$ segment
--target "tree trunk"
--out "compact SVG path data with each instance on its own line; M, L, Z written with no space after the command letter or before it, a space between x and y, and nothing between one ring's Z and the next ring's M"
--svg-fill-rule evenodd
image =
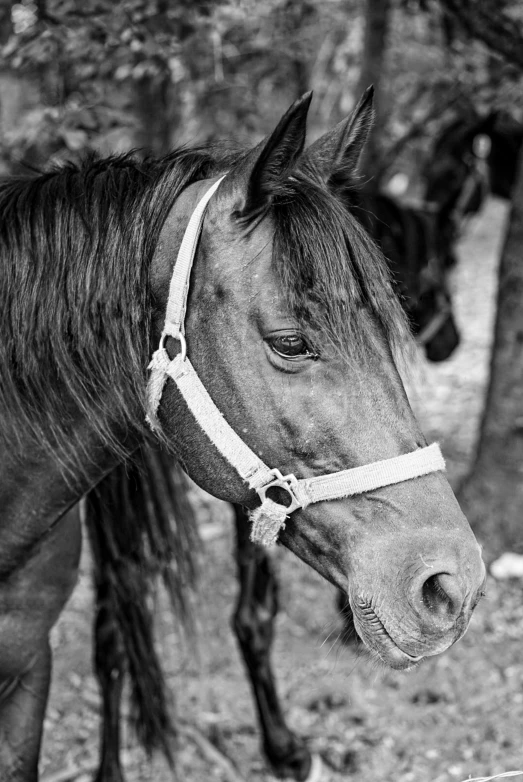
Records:
M178 87L172 83L170 74L164 62L160 72L154 75L145 75L134 82L134 101L135 115L138 121L135 133L135 145L146 153L152 152L154 156L160 156L170 151L173 145L173 135L179 124ZM174 29L168 15L170 0L157 0L154 15L149 18L146 26L149 34L158 41L166 35L176 37L182 44L184 39L180 32ZM184 35L189 35L193 29L186 12L186 30ZM184 7L185 3L178 1L177 5Z
M459 494L464 510L481 542L485 545L487 558L497 556L504 551L523 552L523 155L521 155L508 228L500 264L496 322L490 379L474 465Z
M138 126L135 133L135 143L137 147L158 156L164 154L170 150L172 144L171 133L176 124L173 116L176 108L171 102L172 94L171 85L167 76L154 78L145 77L137 81L135 85L135 104L138 121Z
M516 67L520 73L523 68L523 28L520 18L514 18L510 11L510 4L502 3L498 0L440 0L441 4L446 12L457 21L467 37L481 41L490 49L504 58L506 62Z
M30 109L38 105L40 101L40 93L38 82L33 73L24 73L13 69L3 61L0 65L0 176L15 174L19 172L27 173L27 169L23 164L29 160L24 154L23 160L15 160L12 155L12 151L5 146L5 140L14 136L24 123L24 114ZM11 11L12 3L4 3L0 2L0 46L5 45L13 31Z
M373 84L375 89L374 104L376 115L376 119L374 127L366 147L360 169L366 177L372 177L378 169L381 147L380 141L385 122L382 95L382 77L391 5L389 0L366 0L365 11L365 27L362 62L356 98L358 99L366 88Z

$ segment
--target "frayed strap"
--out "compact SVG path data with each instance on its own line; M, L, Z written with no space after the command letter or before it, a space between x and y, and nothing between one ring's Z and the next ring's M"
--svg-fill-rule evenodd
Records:
M155 351L148 367L151 373L149 379L147 389L147 410L146 421L154 432L160 428L157 416L157 412L163 391L167 376L167 371L171 363L167 351L163 347Z
M249 516L252 524L251 533L251 542L267 547L271 547L276 544L280 531L284 528L287 516L286 507L276 503L267 497L261 506L250 512Z

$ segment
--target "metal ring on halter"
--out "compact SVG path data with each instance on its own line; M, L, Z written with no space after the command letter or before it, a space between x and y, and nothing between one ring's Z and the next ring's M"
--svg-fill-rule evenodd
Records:
M187 347L186 340L184 335L180 330L178 333L174 334L164 330L160 340L159 349L165 349L165 341L167 337L171 337L174 339L179 341L181 350L180 349L181 360L185 361L187 354Z
M288 515L299 508L303 507L303 503L297 497L293 489L293 485L298 483L297 478L292 474L283 476L277 468L273 468L271 472L275 479L256 490L260 499L263 504L267 497L268 490L272 488L279 488L287 492L290 498L290 504L284 507ZM278 501L278 504L282 505L284 504Z

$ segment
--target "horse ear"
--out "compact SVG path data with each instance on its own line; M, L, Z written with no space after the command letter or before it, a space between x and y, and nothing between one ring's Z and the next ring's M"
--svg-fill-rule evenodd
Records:
M373 124L374 118L373 99L374 89L371 85L363 94L353 112L333 129L322 136L307 149L305 154L307 158L319 172L328 186L336 189L340 189L351 185L361 159L361 155Z
M305 144L307 115L313 92L308 92L294 102L281 119L273 132L248 153L229 175L234 188L239 194L239 200L235 208L235 214L242 217L250 216L265 208L271 197L274 186L288 175L293 168L302 152Z

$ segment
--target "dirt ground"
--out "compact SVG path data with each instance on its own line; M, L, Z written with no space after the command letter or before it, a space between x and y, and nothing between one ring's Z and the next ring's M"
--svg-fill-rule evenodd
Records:
M488 596L478 608L466 637L449 651L408 674L381 670L335 643L340 627L333 600L333 589L284 550L277 553L280 577L282 610L278 618L274 665L289 723L323 759L322 782L453 782L523 768L523 606L521 582L488 582ZM176 695L176 709L182 723L176 772L170 772L160 759L150 764L138 749L131 732L127 730L124 757L129 782L202 782L232 779L261 782L272 779L261 756L253 704L229 624L236 591L231 517L226 506L213 502L203 507L201 522L206 539L201 594L201 633L197 650L182 643L164 613L159 615L160 636L170 688ZM457 317L462 333L462 345L451 360L437 366L421 361L409 385L411 400L430 439L439 439L447 458L450 480L455 484L466 471L474 443L486 379L494 303L497 256L507 206L491 200L483 214L470 225L460 248L460 262L453 276ZM46 724L42 763L43 780L90 782L96 762L98 739L98 693L90 668L92 618L88 552L84 552L80 582L53 634L55 672ZM229 772L212 757L213 747L230 763ZM214 743L201 742L202 735Z

